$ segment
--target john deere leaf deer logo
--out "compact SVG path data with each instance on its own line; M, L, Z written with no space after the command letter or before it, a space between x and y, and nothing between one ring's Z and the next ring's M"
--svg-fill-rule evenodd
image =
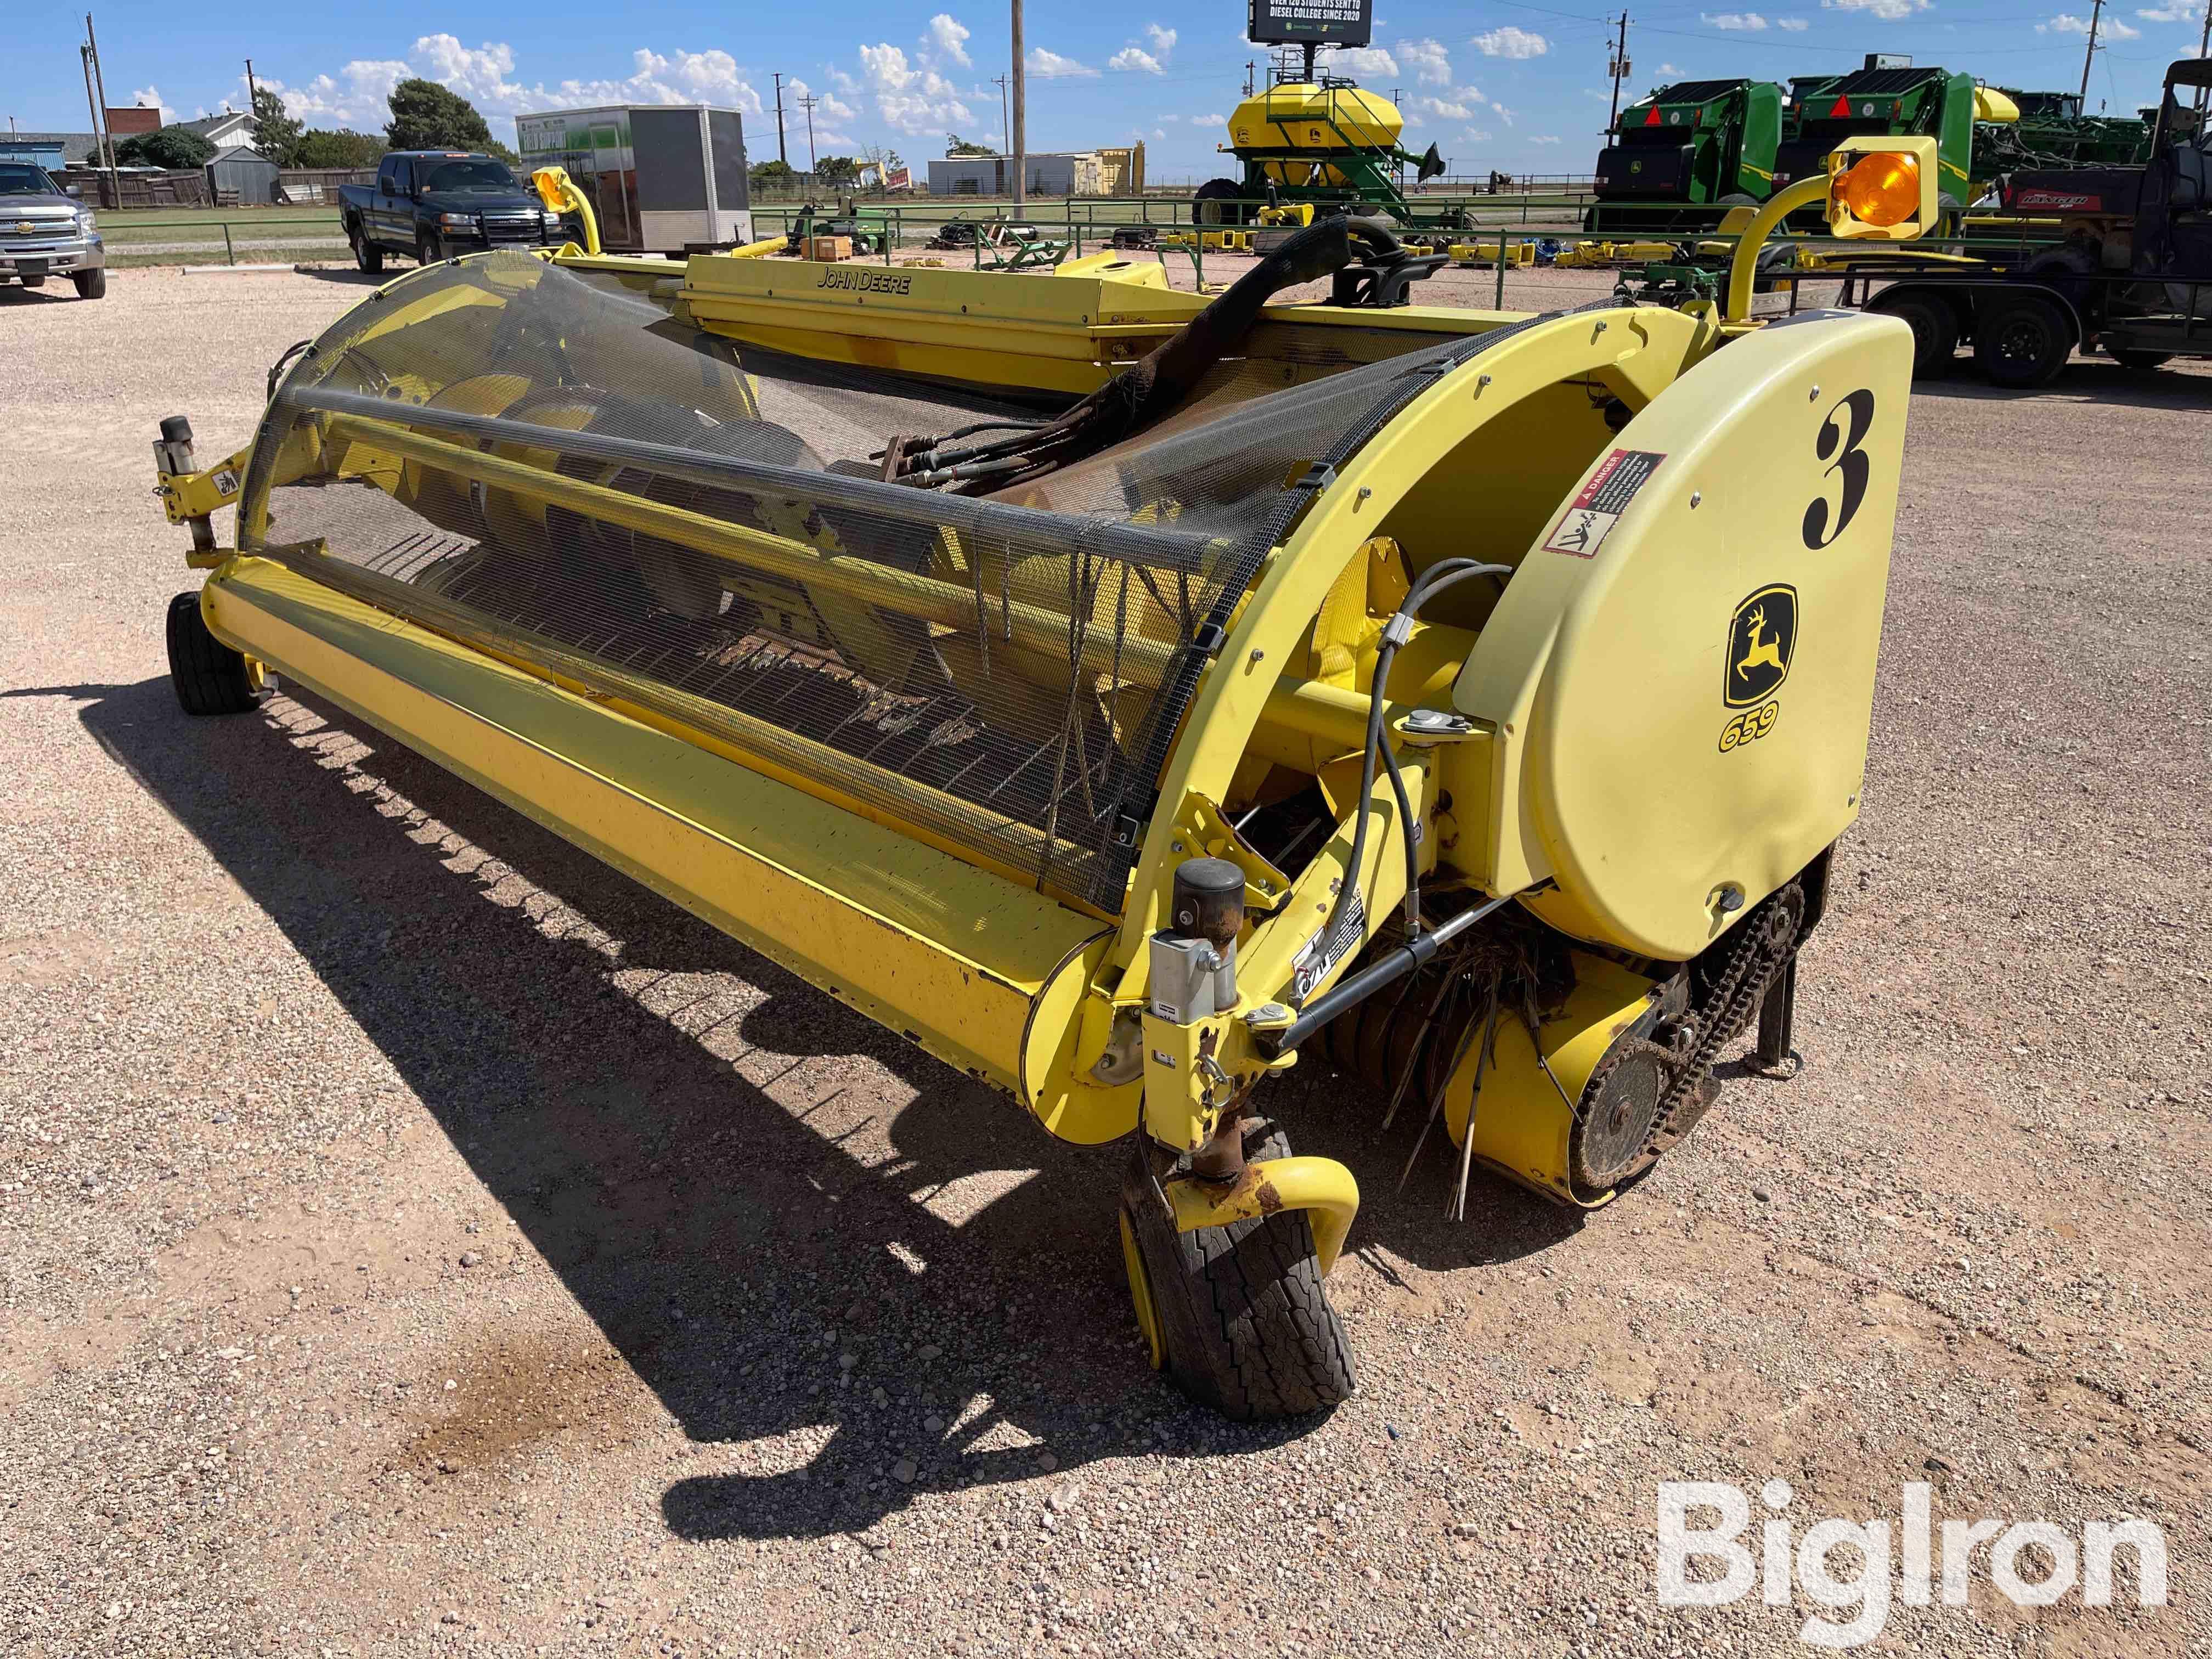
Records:
M1732 619L1724 667L1724 702L1730 707L1747 707L1760 702L1778 690L1788 677L1797 633L1797 599L1794 587L1778 584L1759 589L1740 603Z

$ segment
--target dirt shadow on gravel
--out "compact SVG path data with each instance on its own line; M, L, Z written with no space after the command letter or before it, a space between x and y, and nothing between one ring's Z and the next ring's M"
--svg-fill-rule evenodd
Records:
M368 273L350 265L319 265L301 264L295 267L296 273L316 280L363 289L377 289L414 269L412 264L396 264L380 273Z
M0 307L27 307L50 304L75 304L79 299L67 278L53 278L40 289L27 288L17 283L0 283Z
M2212 412L2212 375L2182 372L2136 371L2104 360L2079 360L2069 362L2050 384L2025 391L1999 387L1978 379L1969 361L1963 359L1954 374L1936 378L1917 377L1911 385L1913 396L1971 401L2014 402L2022 400Z
M1313 1423L1242 1429L1186 1405L1143 1364L1111 1231L1117 1152L1058 1144L1003 1097L963 1077L436 767L306 695L230 720L187 720L163 677L130 685L36 688L8 695L79 697L85 726L260 905L411 1089L617 1352L721 1471L676 1481L664 1498L666 1523L682 1535L810 1536L860 1530L923 1491L1032 1479L1135 1450L1206 1456L1281 1443ZM551 1412L537 1428L471 1437L492 1460L564 1428ZM849 1153L875 1097L884 1103L891 1157ZM748 1006L724 974L767 994Z

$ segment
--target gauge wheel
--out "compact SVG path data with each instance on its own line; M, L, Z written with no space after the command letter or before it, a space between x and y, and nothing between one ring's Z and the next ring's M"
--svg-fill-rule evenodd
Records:
M192 591L173 597L167 617L167 643L173 686L183 712L196 718L246 713L259 705L266 681L260 665L217 640L208 628L200 608L200 592Z
M2003 296L1982 307L1975 323L1975 355L1984 374L1995 386L2027 390L2049 382L2063 366L2074 345L2073 331L2061 309L2049 299L2031 293Z
M1322 1284L1310 1222L1304 1211L1285 1211L1232 1225L1178 1234L1140 1133L1125 1178L1119 1212L1122 1253L1137 1319L1152 1364L1191 1398L1237 1420L1276 1419L1328 1410L1351 1395L1356 1383L1348 1341ZM1288 1139L1278 1130L1261 1126L1247 1138L1246 1157L1254 1161L1288 1156Z

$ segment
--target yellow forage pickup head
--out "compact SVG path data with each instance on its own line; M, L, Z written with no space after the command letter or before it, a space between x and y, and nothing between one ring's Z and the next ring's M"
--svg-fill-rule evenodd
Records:
M1933 137L1859 135L1844 138L1826 159L1829 189L1825 215L1832 234L1847 239L1912 240L1935 231L1938 216L1936 141Z

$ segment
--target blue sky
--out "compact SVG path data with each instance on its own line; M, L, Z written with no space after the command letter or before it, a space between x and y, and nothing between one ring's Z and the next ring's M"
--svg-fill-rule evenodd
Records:
M1006 9L850 0L827 19L811 7L615 6L546 0L529 8L404 0L331 0L305 7L248 0L184 15L170 0L111 0L95 13L109 101L159 103L185 118L245 103L243 58L312 125L380 128L391 82L420 73L470 96L506 137L515 111L602 101L708 101L746 109L748 145L756 161L775 154L773 74L783 73L792 161L803 165L808 140L797 95L814 95L815 146L823 155L887 145L913 161L939 154L948 130L996 144L1009 42ZM1374 46L1337 56L1337 69L1387 93L1402 88L1413 149L1436 142L1457 174L1489 170L1588 173L1606 112L1608 24L1596 6L1379 0ZM1803 0L1759 10L1740 0L1702 7L1677 2L1629 10L1634 91L1669 78L1748 75L1773 78L1854 66L1866 51L1894 52L2013 87L2073 88L2080 80L2088 0L2060 0L2028 11L2001 0ZM1029 0L1029 146L1066 149L1146 139L1153 177L1204 179L1224 170L1212 152L1255 49L1243 39L1243 3L1122 10ZM2123 113L2153 98L2166 62L2195 52L2205 0L2124 0L2108 8L2089 96ZM26 130L82 130L87 123L74 12L51 7L21 12L9 26L13 64L0 107Z

